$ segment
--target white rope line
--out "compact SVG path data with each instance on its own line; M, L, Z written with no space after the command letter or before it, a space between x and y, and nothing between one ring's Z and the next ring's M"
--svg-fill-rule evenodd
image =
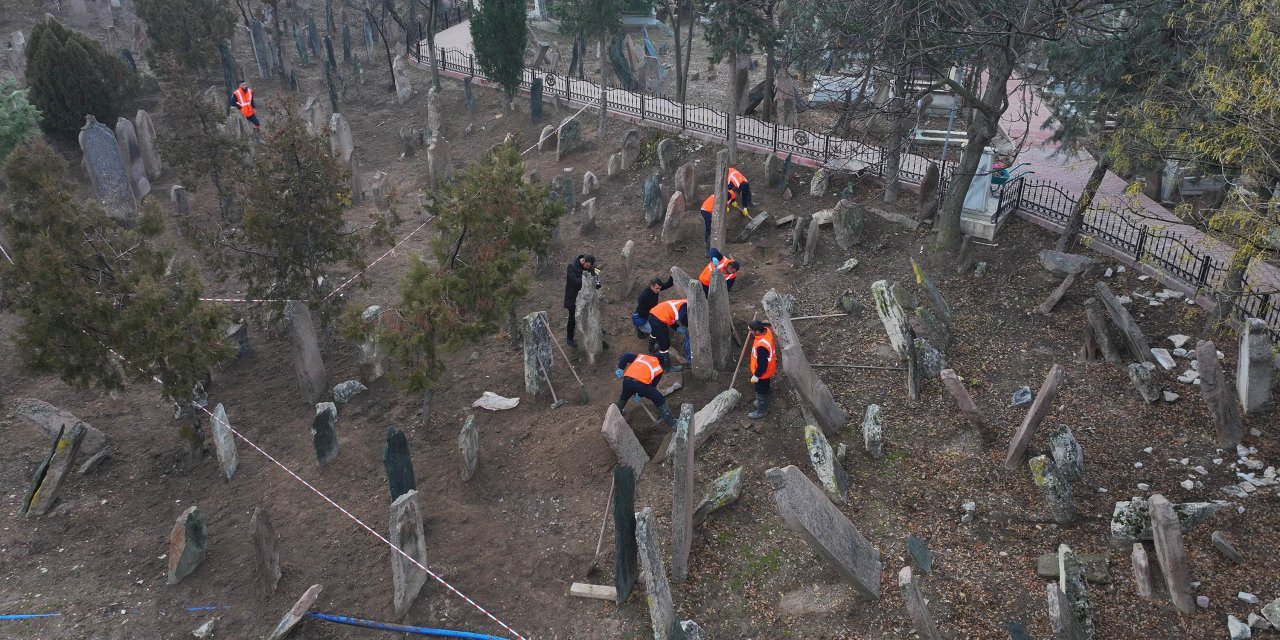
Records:
M575 118L598 101L587 101L582 108L575 113L570 118ZM539 141L524 151L519 155L523 156L531 151L541 144L543 139L541 135L539 137ZM558 136L565 122L563 119L561 124L556 127L556 135ZM602 93L602 97L604 97L606 93Z
M321 302L327 301L333 296L349 285L362 275L368 271L379 262L396 251L402 245L433 220L437 216L430 216L411 232L398 242L386 252L380 256L359 272L340 285L328 294Z
M220 420L205 407L191 404L203 411L219 423L223 425L237 437L337 510L360 526L375 538L425 572L439 583L520 640L528 640L501 620L445 580L425 565L392 543L388 539L278 460L226 422ZM145 370L131 362L106 344L98 341L101 346L123 362L133 366L145 374ZM163 386L163 380L152 374L152 380Z

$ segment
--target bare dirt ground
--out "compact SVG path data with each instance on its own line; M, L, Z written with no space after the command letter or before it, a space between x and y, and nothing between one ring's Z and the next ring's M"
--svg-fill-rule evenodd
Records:
M1162 385L1183 395L1176 403L1142 404L1120 368L1078 360L1088 282L1078 284L1048 319L1033 312L1054 286L1034 257L1052 238L1016 219L975 256L991 265L984 276L954 276L950 257L935 253L927 231L909 231L871 214L862 243L846 255L824 230L816 264L796 268L788 228L766 227L749 242L726 247L746 267L732 296L736 322L748 321L770 287L797 296L799 316L826 312L845 289L871 309L870 284L878 279L912 282L908 256L920 261L956 310L956 343L948 357L996 428L997 445L984 450L936 379L925 382L920 402L909 401L900 372L821 369L820 374L852 419L836 443L849 444L850 506L840 508L883 554L883 598L866 604L776 516L763 471L792 463L809 473L800 413L784 381L769 418L751 423L741 406L698 453L699 484L739 464L747 470L742 500L700 527L694 540L690 579L674 589L679 616L697 621L714 638L907 638L913 634L893 580L906 561L904 536L920 536L935 553L934 573L920 582L945 638L1004 638L1008 621L1024 621L1034 638L1051 635L1035 558L1067 542L1078 553L1108 553L1111 583L1091 588L1099 638L1220 638L1228 612L1242 619L1253 609L1234 597L1245 590L1267 601L1280 595L1280 578L1266 563L1280 543L1276 490L1261 490L1187 535L1192 574L1211 607L1193 617L1136 596L1125 550L1109 548L1108 523L1113 502L1140 494L1139 481L1177 502L1224 498L1217 488L1234 481L1231 453L1214 449L1213 426L1196 388L1162 374ZM308 432L313 410L297 393L288 344L253 316L254 355L214 372L209 400L224 403L235 428L377 530L386 526L388 497L380 454L389 425L406 430L423 499L429 565L526 637L545 639L647 638L651 633L643 596L621 606L566 596L591 559L615 457L597 431L605 408L618 394L610 357L643 347L627 321L634 301L621 293L619 250L628 238L637 243L637 278L703 266L698 215L690 214L684 241L670 254L643 222L641 183L656 167L653 159L616 179L605 179L605 162L626 129L614 122L599 140L590 114L583 117L587 146L561 162L535 151L525 157L545 182L568 166L579 185L584 169L601 175L599 230L584 237L571 216L517 314L546 309L560 338L563 265L581 252L599 255L604 273L606 359L594 368L579 360L592 403L549 409L549 398L522 398L519 408L495 414L468 408L483 391L522 395L521 353L503 334L454 353L427 425L419 418L420 401L383 379L339 409L340 456L324 468L315 464ZM16 516L19 501L48 444L19 418L0 421L0 613L61 612L62 618L0 623L5 638L182 638L211 615L221 616L219 638L262 637L309 584L326 585L316 610L392 621L389 550L242 442L239 473L224 482L211 459L187 469L169 406L153 386L134 386L117 398L23 375L9 366L0 373L0 398L38 397L70 411L111 437L114 453L96 473L69 479L54 513L38 519ZM1004 446L1026 410L1007 407L1011 392L1025 384L1035 389L1054 362L1068 371L1046 424L1068 424L1086 450L1085 477L1074 487L1081 518L1070 526L1054 525L1027 471L1003 472ZM398 127L425 123L425 75L414 75L415 95L402 107L383 91L385 70L371 70L361 96L346 103L365 174L384 169L399 190L412 229L414 193L424 182L426 155L399 161ZM467 114L459 84L445 81L446 128L459 166L512 131L532 145L542 125L530 123L525 102L512 114L495 94L478 90L479 111ZM802 322L799 333L811 362L897 366L873 309L857 317ZM165 585L167 537L174 518L193 503L206 515L210 553L196 572L176 586ZM430 582L409 612L406 623L507 635L455 595ZM258 505L269 511L280 539L284 576L275 595L267 596L255 578L248 523ZM398 275L432 235L421 232L367 274L368 288L351 291L349 303L395 305ZM1195 334L1203 314L1180 302L1152 308L1136 297L1134 313L1155 346L1172 333ZM780 217L834 206L841 180L822 198L809 197L804 173L793 179L790 202L759 187L758 208ZM671 469L656 465L639 480L637 507L653 506L664 533L670 523ZM356 348L327 330L321 342L331 383L358 377ZM861 451L860 416L870 402L883 406L888 456L876 461ZM480 467L469 483L459 482L458 429L472 410L480 433ZM1280 458L1274 412L1245 420L1264 435L1245 438L1270 465ZM297 636L319 639L375 638L380 633L310 621ZM1225 560L1208 541L1213 529L1225 530L1251 562L1241 568ZM671 399L700 406L728 384L724 373L716 383L693 383ZM697 158L704 186L716 151L684 140L677 163ZM312 66L301 94L283 95L263 82L261 96L299 102L323 92ZM651 453L665 434L636 412L631 421ZM1153 291L1130 270L1108 280L1117 293ZM608 531L595 583L612 582L612 530ZM556 391L573 398L576 384L557 360ZM800 592L807 614L783 609L783 595ZM977 502L976 520L961 525L961 503ZM847 277L834 270L851 255L862 263ZM761 176L760 157L741 162L748 176ZM1234 371L1234 342L1226 338L1224 369ZM0 341L0 360L14 362L13 345ZM1177 484L1190 476L1204 484L1186 492ZM17 320L2 314L3 331L11 336ZM371 214L364 204L350 212L354 221ZM858 198L875 200L876 187L864 186ZM198 606L226 607L213 613L185 611ZM548 105L546 123L564 117ZM211 291L233 295L232 282ZM896 210L913 210L909 194Z

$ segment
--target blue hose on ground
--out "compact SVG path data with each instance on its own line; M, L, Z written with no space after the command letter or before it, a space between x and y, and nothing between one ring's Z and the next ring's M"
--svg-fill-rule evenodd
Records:
M460 631L385 623L339 615L313 612L308 612L306 616L328 621L353 626L425 636L469 639L470 640L507 640L496 636Z
M27 619L62 616L60 613L46 613L42 614L6 614L0 615L0 621L23 620Z

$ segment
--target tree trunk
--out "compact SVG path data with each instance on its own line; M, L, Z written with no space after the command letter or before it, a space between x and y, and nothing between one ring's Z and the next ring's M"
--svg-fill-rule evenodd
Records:
M728 103L726 111L726 143L729 154L729 162L731 166L736 165L737 161L737 117L741 96L741 90L738 71L739 57L736 51L731 50L728 55L729 77Z
M1230 318L1235 307L1245 288L1244 277L1252 260L1253 252L1242 248L1237 248L1233 253L1229 263L1230 267L1224 278L1222 285L1214 294L1216 307L1207 320L1199 335L1199 339L1209 339L1224 321Z
M436 0L430 0L429 4L427 33L426 37L428 41L428 58L431 70L431 77L432 85L438 91L442 90L440 82L440 77L438 65L438 61L436 57L435 36L437 21L438 19L436 7L437 3Z
M694 32L697 21L697 12L695 0L688 0L689 12L687 34L685 45L683 79L678 91L678 102L684 102L687 94L687 86L689 78L689 67L692 57L692 43L694 39ZM684 12L681 12L682 17Z
M987 80L987 84L980 97L981 105L973 105L973 115L967 130L968 142L963 151L960 163L952 173L946 197L938 215L938 243L950 251L958 247L960 239L960 220L965 196L975 175L985 149L994 137L999 114L1007 104L1006 85L1013 71L1015 51L1000 51L996 57L997 61L990 69ZM995 113L995 117L988 115L987 108Z
M1058 241L1056 249L1061 252L1067 252L1075 242L1083 224L1083 216L1091 205L1099 188L1100 184L1111 165L1111 157L1107 153L1096 164L1089 177L1085 187L1073 209Z
M607 114L607 85L608 71L611 61L609 57L609 48L607 42L607 36L602 36L600 42L601 43L600 74L600 107L598 119L598 127L597 140L603 140L606 128Z
M684 80L683 54L681 34L681 23L684 18L683 12L679 10L679 2L672 4L669 9L669 17L673 30L675 58L676 86L676 102L684 102L683 92Z
M762 104L763 109L761 114L762 118L765 122L772 122L775 118L775 102L774 98L775 88L775 46L772 41L765 47L766 59L766 66Z
M903 149L905 144L907 119L905 113L908 106L906 99L906 66L899 66L894 83L894 97L888 102L892 126L888 142L888 152L885 169L886 183L883 199L884 203L895 203L899 196L900 187L899 182Z

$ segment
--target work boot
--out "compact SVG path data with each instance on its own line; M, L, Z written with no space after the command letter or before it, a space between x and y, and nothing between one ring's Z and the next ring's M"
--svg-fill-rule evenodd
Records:
M566 340L567 345L572 348L576 349L578 348L578 344L577 343L573 338L570 338Z
M624 411L626 404L626 400L617 400L614 404L618 409L620 413Z
M659 407L660 419L670 428L675 429L676 425L676 420L672 414L668 405L664 404Z
M764 417L768 414L769 398L768 394L757 394L757 397L755 401L755 408L746 416L750 419L759 419Z

